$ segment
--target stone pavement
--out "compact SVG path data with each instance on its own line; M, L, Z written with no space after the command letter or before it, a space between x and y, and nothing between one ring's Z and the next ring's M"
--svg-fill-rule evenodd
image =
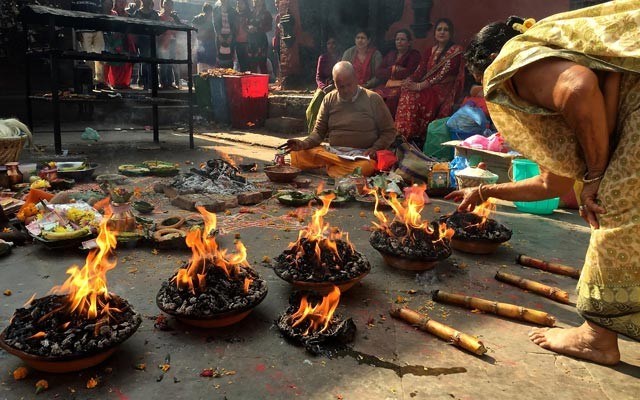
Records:
M268 283L269 295L244 321L227 329L200 330L170 320L171 332L154 329L153 320L159 313L154 298L160 286L188 256L187 252L160 250L157 255L148 247L118 250L119 265L108 274L109 290L126 298L145 318L139 330L106 363L85 371L59 375L31 371L26 381L14 381L10 373L23 363L0 350L0 399L34 398L34 383L40 379L48 379L50 389L37 398L84 399L407 399L581 399L585 398L636 399L640 390L640 345L632 340L621 338L622 363L612 368L579 361L543 350L526 339L531 325L431 302L430 291L439 289L538 308L555 315L562 327L578 326L582 321L572 308L498 282L492 277L498 269L568 290L574 303L575 280L515 265L514 259L519 253L581 267L590 232L576 213L560 212L545 217L520 213L510 206L501 206L495 217L513 229L513 239L491 256L475 256L456 252L433 270L418 274L392 270L369 244L367 227L374 218L369 208L356 204L330 210L325 220L348 231L356 249L364 253L372 265L372 272L359 284L344 294L337 312L353 318L359 330L352 351L333 359L312 356L282 339L272 322L286 307L291 288L262 263L263 257L274 258L298 236L296 230L282 230L280 226L248 227L246 222L253 219L274 221L291 210L271 201L255 208L256 214L219 215L220 222L231 229L221 237L221 244L229 246L237 232L248 248L249 261ZM162 131L160 147L151 143L151 133L144 131L101 131L102 141L89 145L79 139L80 133L64 133L63 148L100 164L99 173L114 173L119 165L153 158L178 162L202 162L223 152L246 161L270 161L274 148L285 139L255 133L226 133L221 130L197 137L195 150L188 149L188 139L182 131ZM73 264L83 264L84 255L77 252L50 252L34 244L14 249L11 255L0 260L0 290L12 289L12 296L3 296L0 308L0 328L5 328L15 308L21 307L34 292L41 296L65 279L65 270ZM480 338L490 351L483 357L474 356L430 335L390 318L388 308L397 302L427 312L434 319ZM451 203L436 199L425 208L424 217L430 220L437 216L436 205L445 213L455 209ZM161 196L145 193L161 210L152 217L161 219L165 211L175 212ZM236 373L218 378L199 377L202 369L218 367ZM158 367L170 353L172 366L164 375ZM86 383L91 378L100 378L97 388L86 389ZM40 144L51 142L50 135L38 134L36 140ZM133 369L134 364L146 363L146 372ZM44 159L53 157L49 154L22 157Z

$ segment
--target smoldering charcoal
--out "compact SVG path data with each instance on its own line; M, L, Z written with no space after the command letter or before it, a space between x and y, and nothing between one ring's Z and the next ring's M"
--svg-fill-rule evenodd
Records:
M196 291L196 293L178 288L174 280L177 273L168 281L164 281L157 297L157 302L161 309L171 314L196 318L213 316L217 314L248 309L253 307L263 299L267 291L266 283L255 271L245 268L239 268L239 274L228 277L221 268L213 267L207 269L206 282L206 289L202 292ZM245 278L253 279L246 294L244 291L244 282Z
M66 311L67 297L63 295L50 295L45 297L34 300L29 307L17 309L11 323L5 330L5 340L8 345L29 354L45 357L57 358L64 357L86 356L107 350L121 343L131 336L138 328L142 320L140 315L132 309L127 301L119 297L112 295L109 301L110 308L116 308L122 312L112 312L113 319L103 325L96 319L91 320L73 314L69 315ZM38 332L44 332L47 336L39 337Z
M446 258L451 255L452 250L447 240L438 240L439 236L439 227L437 223L431 222L432 234L422 229L413 229L409 233L406 225L395 220L390 226L391 235L384 231L380 230L375 230L371 235L369 240L371 245L380 252L406 259L428 261L433 261Z
M170 186L175 187L181 194L192 193L234 195L242 192L255 191L257 190L255 186L247 181L245 177L241 175L236 167L225 161L220 159L208 160L204 166L200 168L192 168L190 173L176 175Z
M482 224L482 217L473 213L462 213L454 212L453 214L442 216L439 221L447 224L447 226L455 231L453 238L461 240L474 241L505 242L509 240L512 235L512 231L502 224L493 219L488 219Z

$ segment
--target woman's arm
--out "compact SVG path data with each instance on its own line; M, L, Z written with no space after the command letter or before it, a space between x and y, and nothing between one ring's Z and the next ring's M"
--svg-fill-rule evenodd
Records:
M537 201L562 196L573 188L574 179L564 177L553 174L541 168L541 174L531 178L515 182L502 183L498 184L482 185L481 194L479 187L462 189L452 192L444 198L456 201L462 201L458 208L459 211L471 211L479 204L491 197L509 201Z

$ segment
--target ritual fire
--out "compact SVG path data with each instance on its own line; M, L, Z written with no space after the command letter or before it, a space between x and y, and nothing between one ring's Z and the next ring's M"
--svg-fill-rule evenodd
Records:
M207 212L203 207L197 207L204 220L204 230L199 228L193 229L187 234L186 243L192 252L191 258L169 280L164 282L156 298L159 308L185 322L194 325L208 327L229 325L243 318L264 299L267 293L266 284L250 266L247 260L247 250L240 240L235 241L235 254L219 247L215 237L217 222L216 214Z
M422 221L421 213L425 204L425 186L414 185L405 192L405 200L400 202L395 193L390 193L387 201L393 210L394 218L390 221L385 214L379 210L379 194L375 191L371 191L376 200L374 214L379 221L374 223L374 230L370 238L371 245L380 252L387 263L397 268L412 270L426 270L434 267L436 261L444 259L451 255L450 241L454 232L443 223Z
M252 191L256 190L255 186L248 182L246 178L240 174L240 172L231 158L224 153L220 153L223 158L209 160L198 168L191 168L190 172L185 174L178 174L170 184L182 194L197 193L218 194L231 195L243 192Z
M335 314L340 298L340 289L336 286L332 286L330 292L323 297L316 293L304 292L295 292L290 299L290 306L287 311L280 316L276 322L280 330L285 337L297 344L303 345L307 350L315 354L321 353L324 349L340 347L354 340L356 331L356 326L351 318L343 319Z
M324 206L315 211L310 222L306 228L300 231L298 239L294 242L289 244L289 248L275 258L274 270L278 276L298 287L316 290L322 292L327 292L334 284L340 286L341 290L345 291L361 279L370 271L371 267L367 259L361 253L357 252L348 238L348 233L344 233L324 220L335 194L331 193L320 197Z
M87 368L100 362L112 354L118 344L124 341L136 331L141 322L141 316L134 311L127 301L108 291L106 273L117 265L117 260L111 255L116 246L116 232L109 229L110 214L101 220L97 240L98 248L90 252L83 267L72 266L66 272L71 276L61 285L53 288L50 295L30 301L15 312L10 324L0 337L0 345L7 351L24 359L35 368L51 372L66 372Z
M455 249L466 252L476 254L487 254L495 252L500 244L506 242L511 238L512 232L510 229L493 219L489 218L495 210L495 204L490 201L486 202L478 206L470 213L463 213L455 212L450 215L445 215L440 218L441 223L444 223L455 232L452 239L451 246Z

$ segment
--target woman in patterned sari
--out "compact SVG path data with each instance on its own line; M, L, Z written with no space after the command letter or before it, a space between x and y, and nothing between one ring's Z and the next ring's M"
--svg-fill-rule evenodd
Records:
M381 84L374 91L382 96L394 119L397 108L400 95L400 87L396 84L407 78L414 73L420 62L421 58L420 53L416 50L411 48L413 38L411 32L406 29L401 29L396 32L395 37L395 49L389 52L384 58L377 70L375 75Z
M535 329L528 335L535 344L555 352L608 365L619 363L618 333L640 341L640 188L640 50L639 8L637 0L621 0L551 16L539 22L510 19L507 23L493 23L481 30L470 45L465 55L471 72L478 78L483 77L484 92L493 121L512 146L540 165L541 175L520 182L490 185L454 192L448 198L463 199L458 210L467 211L490 197L516 201L533 201L554 197L569 190L576 179L582 181L580 215L591 225L591 237L577 289L577 310L586 321L580 327L568 329Z
M427 126L431 121L451 115L453 106L456 100L460 95L464 86L464 77L463 48L453 42L454 27L450 20L443 18L435 23L435 35L436 45L424 54L421 62L416 71L403 83L398 106L396 121L396 129L399 134L419 144L425 140Z

